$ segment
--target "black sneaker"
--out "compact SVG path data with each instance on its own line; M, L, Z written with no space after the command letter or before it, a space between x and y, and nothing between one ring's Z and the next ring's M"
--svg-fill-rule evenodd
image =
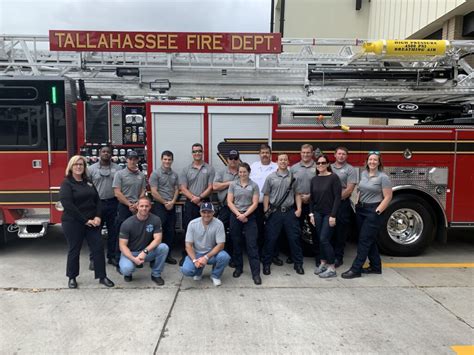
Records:
M131 275L127 276L124 276L124 281L127 282L131 282L133 280L133 276Z
M118 263L116 259L114 258L108 258L108 264L115 266L118 266Z
M157 277L153 276L151 276L152 281L156 283L159 286L161 286L165 284L165 281L160 277L162 276Z
M170 256L168 256L165 261L166 263L171 265L175 265L177 264L177 260Z

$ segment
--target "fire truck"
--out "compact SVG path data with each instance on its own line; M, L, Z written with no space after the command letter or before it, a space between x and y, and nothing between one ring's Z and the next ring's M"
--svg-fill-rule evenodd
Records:
M387 172L393 183L393 199L385 214L378 242L382 251L392 255L415 255L421 253L435 238L445 242L448 228L474 227L473 191L474 179L474 73L470 64L474 41L381 41L330 39L281 39L281 45L291 49L281 53L139 53L88 51L54 51L40 48L49 40L46 36L27 37L3 36L0 40L0 205L1 244L12 238L37 238L46 235L48 226L60 222L62 207L58 200L60 186L70 155L83 154L90 163L97 161L100 146L112 145L113 160L124 166L126 153L134 149L140 156L140 168L148 175L160 165L160 155L163 150L172 150L175 156L173 167L177 172L191 162L190 147L195 141L204 144L205 160L218 169L224 168L229 150L239 149L242 160L250 163L258 159L258 149L261 143L270 143L274 154L288 153L292 163L298 162L301 144L312 144L316 152L331 155L336 147L345 146L350 150L349 162L362 171L368 151L380 151ZM303 240L310 242L310 237L303 232Z

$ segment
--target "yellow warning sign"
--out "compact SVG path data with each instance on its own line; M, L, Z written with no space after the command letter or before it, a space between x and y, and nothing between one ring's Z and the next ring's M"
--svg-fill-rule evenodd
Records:
M443 55L449 47L449 41L441 40L381 40L377 41L364 43L363 47L366 53L374 53L380 55Z

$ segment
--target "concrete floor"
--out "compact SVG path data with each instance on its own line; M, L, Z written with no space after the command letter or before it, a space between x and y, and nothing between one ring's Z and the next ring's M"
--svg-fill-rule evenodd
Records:
M370 275L354 280L335 279L323 280L313 274L313 260L305 259L305 275L297 275L290 265L272 266L272 276L263 276L263 286L253 285L247 263L244 267L244 274L238 279L232 278L232 269L225 270L222 287L215 288L209 278L209 269L200 283L182 277L177 266L166 265L163 275L166 285L160 288L151 282L149 267L138 270L132 283L125 283L112 267L108 266L109 277L118 285L113 289L102 288L88 269L88 250L84 248L81 258L82 273L78 278L79 290L68 290L65 276L66 246L60 227L54 227L45 239L33 240L15 240L0 251L0 353L10 354L15 353L132 353L136 354L175 353L398 353L454 354L453 345L474 345L474 238L470 238L472 231L452 231L447 245L434 244L423 256L408 258L382 257L390 267L385 267L383 275ZM398 268L397 263L472 263L466 267L444 268ZM355 252L355 245L349 244L345 263L350 262ZM338 273L346 270L349 265L343 265Z

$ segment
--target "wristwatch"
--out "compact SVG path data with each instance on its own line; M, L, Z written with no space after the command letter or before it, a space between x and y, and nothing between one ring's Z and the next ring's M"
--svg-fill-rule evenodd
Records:
M149 254L149 252L147 248L146 248L142 250L144 251L143 252L147 255Z

